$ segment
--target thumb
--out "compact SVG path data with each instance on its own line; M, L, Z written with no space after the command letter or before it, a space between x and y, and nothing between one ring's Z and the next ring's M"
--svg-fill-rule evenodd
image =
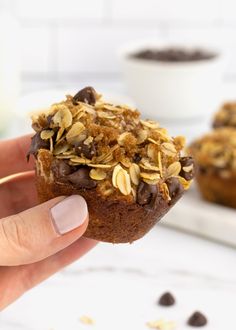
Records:
M15 215L0 219L0 265L4 266L21 265L36 262L56 253L68 246L82 236L86 229L88 224L88 211L86 202L83 197L76 195L68 197L59 197Z

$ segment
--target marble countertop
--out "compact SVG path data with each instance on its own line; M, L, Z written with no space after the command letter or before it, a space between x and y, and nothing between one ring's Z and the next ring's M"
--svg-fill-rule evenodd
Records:
M142 239L130 245L115 245L100 243L95 249L82 259L56 275L27 294L0 314L0 329L7 330L81 330L85 329L104 330L116 330L127 329L143 330L148 329L146 322L162 318L175 321L177 330L191 329L186 323L186 319L194 310L200 310L208 316L209 323L204 329L213 330L236 329L235 308L236 286L236 273L235 250L209 241L159 226L156 226L151 232ZM169 289L176 297L178 303L174 306L167 308L158 306L156 302L161 293ZM79 319L82 315L88 315L95 321L95 325L83 325Z

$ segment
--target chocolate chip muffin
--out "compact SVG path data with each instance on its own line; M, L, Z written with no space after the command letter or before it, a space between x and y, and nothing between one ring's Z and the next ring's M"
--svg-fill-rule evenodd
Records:
M105 102L99 94L91 87L86 87L74 96L67 96L65 101L52 105L48 112L34 117L32 126L36 132L33 138L29 154L33 154L36 159L36 182L40 203L60 195L80 194L87 200L90 217L89 226L84 236L98 240L115 243L131 242L140 238L151 229L154 224L171 208L188 188L193 177L193 162L191 157L181 157L180 153L184 145L184 137L171 138L165 129L160 127L158 123L148 120L141 120L139 112L127 106L115 105Z
M228 102L222 105L222 106L219 110L215 115L213 121L213 126L214 128L225 127L232 127L236 128L236 102Z
M190 154L194 157L196 164L197 171L196 172L196 179L202 196L207 200L211 202L217 203L236 208L236 129L228 127L227 128L223 127L215 130L192 143L189 149Z

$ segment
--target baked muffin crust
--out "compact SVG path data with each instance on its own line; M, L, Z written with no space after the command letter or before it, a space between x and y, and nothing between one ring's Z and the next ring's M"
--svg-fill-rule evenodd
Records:
M138 111L125 105L115 105L104 101L101 96L91 87L86 87L74 96L68 95L64 101L52 105L48 112L32 117L33 127L36 133L33 138L29 154L36 156L37 185L41 202L62 194L80 193L92 203L97 204L96 196L105 202L104 208L110 203L112 211L115 204L120 206L120 215L123 211L123 222L125 215L125 209L137 209L137 213L144 212L144 220L150 218L150 226L166 212L181 196L184 190L188 189L194 174L193 158L181 156L185 141L183 137L171 138L165 129L160 127L158 123L150 120L142 120ZM111 241L132 241L142 233L124 234L120 239L113 235L110 239L106 237L106 232L100 237L93 232L89 237ZM112 222L112 217L100 227ZM122 217L117 216L118 223ZM98 213L93 217L99 218ZM99 205L101 210L101 200Z

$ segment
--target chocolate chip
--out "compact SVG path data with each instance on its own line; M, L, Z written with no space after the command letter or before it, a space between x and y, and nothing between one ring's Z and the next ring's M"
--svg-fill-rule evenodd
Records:
M181 166L181 170L179 174L182 177L186 180L189 181L193 179L195 173L194 172L194 161L192 157L182 157L180 160ZM187 167L190 166L193 165L193 169L188 172L186 172L183 168L183 167Z
M66 177L72 173L73 171L73 167L68 164L67 164L65 160L61 160L55 159L52 164L51 167L53 173L56 178L61 179Z
M153 204L155 201L156 196L157 198L158 190L156 185L150 185L146 183L141 181L138 186L137 191L137 200L138 204L144 206L144 205Z
M69 182L70 182L76 186L76 187L81 188L91 189L96 187L96 182L89 177L89 175L90 169L86 167L82 167L75 172L71 174L67 177Z
M92 159L92 157L96 154L96 150L94 144L92 143L88 145L86 145L82 142L78 143L75 148L76 153L78 156L82 156L82 155L88 159Z
M166 183L168 187L170 198L174 200L175 198L179 196L183 193L184 189L182 185L178 179L179 178L172 177L168 179L167 178Z
M133 158L133 160L135 163L139 163L142 158L139 154L135 154Z
M207 168L200 166L198 166L198 172L203 175L207 174L208 172Z
M160 296L158 303L160 304L158 305L167 306L171 306L175 304L175 299L171 293L169 292L164 293L161 297Z
M78 102L82 102L87 103L91 105L94 105L96 102L96 92L93 87L85 87L85 88L79 91L73 98L73 103L75 106Z
M51 123L52 121L52 117L53 119L54 115L48 115L47 117L47 121L49 128Z
M49 140L42 140L40 136L41 132L38 132L33 136L31 140L31 144L30 149L27 155L27 158L28 160L31 154L35 156L37 155L39 149L49 149L50 145L50 144Z
M195 327L201 327L206 325L207 323L207 318L201 313L197 311L193 313L190 317L187 322L188 324L189 325Z
M217 56L217 54L208 52L204 50L196 49L190 50L178 48L168 48L164 49L160 49L158 50L150 49L146 49L142 50L137 53L130 55L133 57L148 60L160 61L169 62L178 62L195 61L211 59Z

